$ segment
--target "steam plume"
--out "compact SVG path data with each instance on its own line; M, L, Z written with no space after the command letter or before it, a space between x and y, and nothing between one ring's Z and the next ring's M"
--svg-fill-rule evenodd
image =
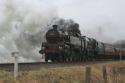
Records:
M43 0L44 1L34 0L8 0L2 0L0 3L0 9L3 11L0 11L0 17L2 17L0 23L0 62L10 62L14 60L11 57L11 52L15 51L19 51L20 53L20 60L23 61L30 61L36 60L38 61L41 57L41 56L38 52L40 48L42 40L43 37L41 36L45 31L45 27L46 25L52 18L57 17L57 14L55 6L51 4L46 4L47 2Z

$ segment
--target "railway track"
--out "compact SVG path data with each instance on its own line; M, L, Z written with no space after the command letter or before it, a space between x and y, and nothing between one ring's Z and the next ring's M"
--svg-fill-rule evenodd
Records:
M92 61L90 62L78 62L76 63L72 62L68 63L70 62L64 63L53 63L49 62L51 63L40 62L26 63L20 63L18 64L19 70L20 71L27 71L34 70L38 70L42 68L49 68L64 67L79 66L92 65L92 64L105 63L110 61ZM6 71L13 72L14 68L14 63L1 63L0 66L0 70L5 70Z

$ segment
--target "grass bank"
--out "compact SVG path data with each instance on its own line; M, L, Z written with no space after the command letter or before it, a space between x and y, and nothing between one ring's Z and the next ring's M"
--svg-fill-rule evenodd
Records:
M13 74L9 72L1 71L0 72L0 83L86 83L85 80L85 70L86 66L76 66L72 67L66 67L54 68L42 69L44 68L35 71L21 72L19 72L19 76L15 79L13 78ZM123 62L114 62L104 63L103 65L103 63L91 65L89 65L92 69L91 82L94 83L103 83L104 79L103 81L102 67L105 66L106 66L107 72L108 77L107 78L109 83L114 83L112 82L117 81L117 83L125 83L125 61L121 61ZM116 72L113 72L113 71L115 68Z

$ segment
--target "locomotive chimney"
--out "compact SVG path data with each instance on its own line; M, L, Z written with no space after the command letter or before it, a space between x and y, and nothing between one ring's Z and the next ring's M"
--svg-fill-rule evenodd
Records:
M53 25L53 27L52 25L53 29L57 30L58 25Z

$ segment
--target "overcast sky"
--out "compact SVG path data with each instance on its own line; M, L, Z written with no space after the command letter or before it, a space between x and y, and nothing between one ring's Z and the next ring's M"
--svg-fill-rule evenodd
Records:
M84 34L84 33L89 36L91 36L103 41L110 42L112 42L116 40L124 40L125 34L125 15L125 1L123 0L60 0L56 2L55 2L57 6L58 10L58 15L61 17L67 18L71 18L73 19L80 24L80 29L82 30L83 36Z
M37 53L39 49L38 47L33 53L33 49L32 47L26 39L27 38L22 39L18 36L23 33L23 32L33 34L40 30L44 30L45 26L49 20L53 18L54 17L58 17L66 19L72 19L80 25L80 30L82 31L82 35L84 35L95 38L100 41L107 42L114 42L120 40L125 40L125 4L124 6L125 2L124 0L0 0L0 53L1 59L0 57L0 62L4 61L8 61L11 52L16 50L20 51L19 46L21 50L25 48L29 51L30 50L26 48L30 48L31 52L28 56L32 54L35 55L32 57L40 58L40 56L42 56ZM14 28L15 24L19 24L17 28ZM20 40L23 46L24 44L23 48L19 43ZM27 55L26 51L25 53L21 54ZM24 60L22 56L21 60Z

